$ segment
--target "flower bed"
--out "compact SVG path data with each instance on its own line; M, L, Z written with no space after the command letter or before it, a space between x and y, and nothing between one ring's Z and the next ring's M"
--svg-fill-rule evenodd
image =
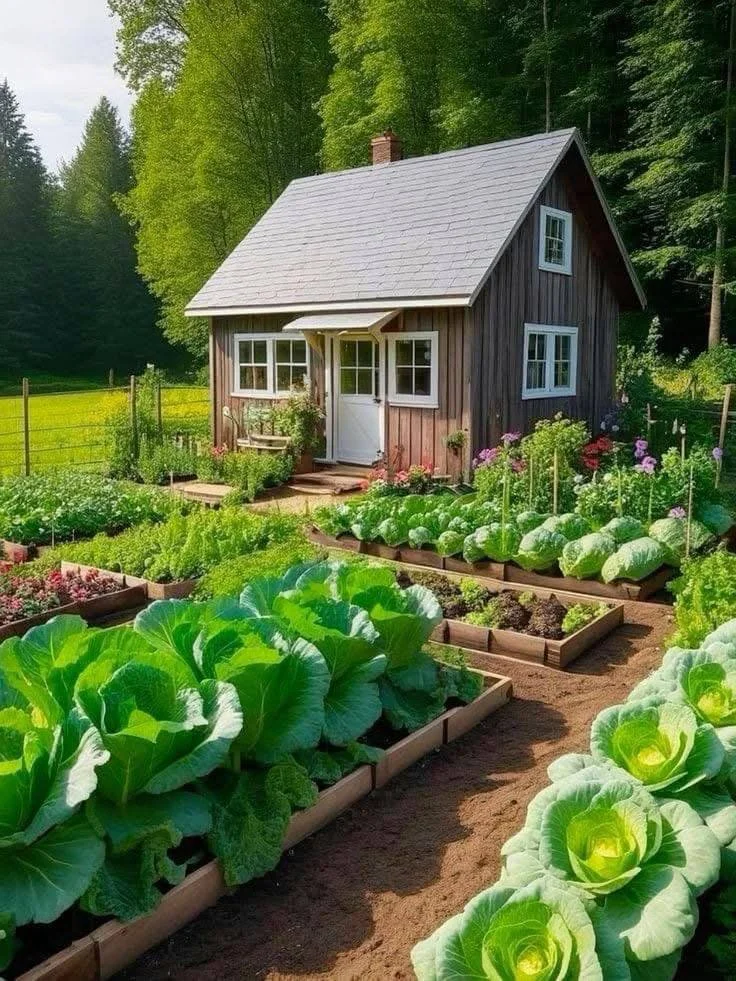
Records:
M492 583L466 578L457 581L438 574L402 569L396 573L398 583L403 587L418 584L430 589L440 601L445 619L435 630L434 639L440 642L459 646L476 652L498 654L563 668L589 649L592 645L623 623L623 604L581 602L580 596L563 593L521 591L497 588Z
M736 621L729 621L705 638L699 650L670 649L659 668L632 691L626 703L603 710L592 723L589 753L564 755L547 768L551 783L530 802L524 827L502 847L503 868L499 882L475 897L464 909L411 951L418 981L444 981L451 977L526 975L536 963L543 963L549 976L568 976L566 964L581 964L580 976L601 978L656 977L667 981L675 976L684 952L687 966L680 976L732 976L733 858L736 839L736 800L732 779L733 706L736 701ZM686 948L695 935L699 906L712 909L707 926L725 931L724 937L701 937L691 952Z
M0 893L5 896L0 927L7 934L0 952L9 961L13 927L54 922L75 903L89 914L128 921L152 912L161 899L161 889L181 882L189 863L205 851L220 862L224 883L230 888L266 873L278 863L293 812L319 805L317 788L331 786L364 764L381 763L384 749L429 725L440 742L463 731L453 708L486 704L481 675L433 659L423 648L443 614L434 596L421 586L402 591L389 568L315 562L289 570L280 578L249 583L239 597L205 603L162 601L139 613L133 627L89 630L79 618L61 616L0 648L0 688L21 695L22 708L6 710L0 732L0 752L18 765L7 774L8 790L25 803L6 823ZM508 696L508 685L495 689L489 703ZM55 791L60 781L70 790L61 798ZM33 796L29 795L28 768L33 767Z
M125 482L74 471L0 479L0 539L4 540L4 553L12 561L28 561L40 545L90 537L101 532L112 534L145 521L158 521L182 506L171 495Z
M139 582L127 582L122 575L91 570L68 568L49 572L44 575L24 577L0 576L0 640L25 633L29 628L43 623L60 614L76 614L92 622L118 611L141 606L147 595Z

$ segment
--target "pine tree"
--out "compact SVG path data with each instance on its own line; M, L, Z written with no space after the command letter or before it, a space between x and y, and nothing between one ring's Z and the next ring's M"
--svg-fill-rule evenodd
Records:
M50 185L38 150L25 126L24 119L8 81L0 83L0 235L0 374L21 373L33 365L42 365L49 356L54 329L53 299L49 288Z
M61 168L58 199L61 235L67 257L66 306L65 319L76 327L69 332L69 340L76 357L98 368L114 368L119 372L137 369L148 361L157 361L162 351L162 342L156 327L157 305L137 271L134 232L128 221L120 213L116 198L130 191L132 176L128 139L116 110L104 96L95 108L86 124L81 144L71 162Z
M601 162L606 176L618 187L618 209L639 268L647 280L651 299L675 313L687 304L702 323L702 336L717 345L721 335L720 301L727 290L733 292L736 269L736 249L731 236L733 215L736 210L736 189L729 182L729 140L734 100L729 98L729 64L733 86L732 26L733 0L656 0L635 8L635 26L623 67L630 79L631 93L629 146ZM709 314L708 307L714 293L718 294Z

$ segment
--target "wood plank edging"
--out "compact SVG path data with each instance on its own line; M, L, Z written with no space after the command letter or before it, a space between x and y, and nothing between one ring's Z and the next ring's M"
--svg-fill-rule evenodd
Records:
M128 966L150 949L186 925L230 891L223 878L219 862L216 858L189 875L165 895L152 913L129 922L111 920L96 928L92 932L18 977L16 981L105 981ZM292 814L283 843L282 854L334 820L337 816L424 756L468 731L512 698L512 684L509 678L477 669L471 669L484 677L485 690L472 703L445 711L435 720L391 746L379 763L363 766L320 793L315 806Z

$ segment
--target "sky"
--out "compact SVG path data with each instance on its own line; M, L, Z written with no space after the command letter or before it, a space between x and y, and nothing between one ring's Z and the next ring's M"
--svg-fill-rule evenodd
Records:
M61 160L70 160L80 140L85 121L103 94L120 110L124 125L128 125L132 100L123 82L114 72L115 48L115 23L108 13L106 0L0 0L0 78L7 78L20 103L27 127L34 137L49 170L56 171Z

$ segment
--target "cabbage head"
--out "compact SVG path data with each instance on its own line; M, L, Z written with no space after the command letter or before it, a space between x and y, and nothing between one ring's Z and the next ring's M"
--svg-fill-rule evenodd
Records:
M49 923L55 920L83 894L106 857L104 843L79 808L96 790L99 769L108 759L99 732L73 712L55 728L38 727L30 711L8 706L0 711L0 909L11 916L19 927L30 922Z
M543 523L541 527L553 532L559 533L568 541L572 541L581 537L590 532L590 525L581 515L574 513L565 513L565 514L548 517Z
M521 540L521 536L517 528L512 524L508 522L504 524L496 522L482 526L474 533L475 544L482 552L483 557L498 562L505 562L511 560L518 549Z
M720 504L710 503L706 503L698 510L697 515L698 519L706 526L711 533L719 537L726 534L734 525L734 519L730 512Z
M703 641L701 646L703 650L709 650L723 654L732 657L736 657L736 619L732 619L722 624L715 630L708 634Z
M614 765L624 770L653 793L673 796L718 776L724 761L724 750L712 725L700 723L694 711L687 705L652 697L602 710L591 726L591 753L597 763Z
M656 521L650 525L648 533L649 537L660 543L666 550L668 564L679 567L686 555L687 547L687 520L680 518L667 517ZM698 521L693 520L690 525L690 552L695 552L707 545L713 538L708 529Z
M477 541L478 530L466 536L464 541L462 554L465 561L471 565L482 560L485 558L485 554Z
M463 533L455 530L445 530L438 536L435 546L438 553L443 556L452 556L460 554L463 550L464 543L467 532Z
M394 517L389 517L380 522L376 529L376 533L388 546L395 547L407 541L408 537L408 528L403 522Z
M550 515L528 510L519 513L516 517L516 523L522 535L524 535L543 524Z
M692 938L697 922L696 897L716 882L720 871L720 846L714 834L688 804L678 800L657 801L643 787L602 767L593 766L563 778L541 792L529 805L525 828L503 847L504 871L500 884L512 883L521 876L554 875L594 902L592 915L597 935L605 940L606 949L622 950L633 976L672 978L681 948ZM616 973L604 962L604 978L628 977L626 973Z
M522 568L532 571L543 571L552 567L561 555L567 542L566 538L560 533L549 530L543 526L539 527L526 534L521 540L519 547L514 559Z
M582 898L558 879L547 876L517 888L498 884L480 893L467 904L463 913L453 917L427 939L417 944L412 951L411 958L418 981L457 981L462 978L489 978L495 981L565 981L573 978L588 981L602 981L606 978L629 978L621 944L614 947L607 957L597 951L594 924Z
M736 659L717 650L687 650L672 648L666 654L660 667L634 689L629 697L629 702L652 696L664 696L667 700L682 702L691 708L700 722L714 726L716 730L736 727Z
M564 575L580 579L590 578L599 574L607 558L613 554L616 549L616 543L611 537L603 533L599 532L586 535L574 541L568 542L565 546L559 561L560 568Z
M429 528L424 525L417 525L410 528L407 536L410 547L416 549L420 549L432 542L434 538L434 534Z
M667 563L667 552L662 545L650 538L644 537L623 544L618 550L605 561L601 571L602 578L607 583L620 579L638 581L645 578Z
M646 537L646 528L638 519L628 516L621 516L612 519L600 529L601 532L608 535L613 538L616 543L620 545L636 539Z

